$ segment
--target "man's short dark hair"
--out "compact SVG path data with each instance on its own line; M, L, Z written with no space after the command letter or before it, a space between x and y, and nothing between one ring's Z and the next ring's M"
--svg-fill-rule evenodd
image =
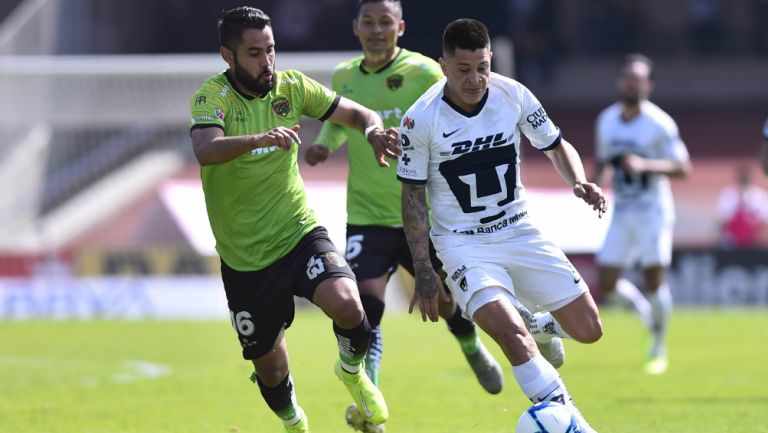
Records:
M385 2L396 3L399 8L400 12L400 18L402 18L402 5L400 0L357 0L356 5L355 12L355 16L357 19L360 15L361 10L363 5L369 3L376 3Z
M489 46L490 39L487 27L481 22L473 19L463 18L451 22L446 27L443 34L443 53L453 55L456 49L462 49L473 50L482 49Z
M649 79L653 79L654 71L654 62L648 57L642 54L638 53L633 53L626 55L621 65L621 70L623 70L627 67L634 63L640 63L644 64L648 67L649 73Z
M219 29L220 45L229 49L235 52L242 40L242 34L244 30L252 28L262 30L267 26L272 26L270 17L260 9L247 6L242 6L233 9L225 10L218 23Z

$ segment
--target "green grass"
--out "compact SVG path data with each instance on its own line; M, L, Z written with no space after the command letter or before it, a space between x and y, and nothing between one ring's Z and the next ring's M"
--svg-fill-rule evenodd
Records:
M280 424L263 402L256 386L248 382L249 364L241 359L234 332L227 322L34 322L0 323L0 433L124 433L188 433L281 432ZM642 373L646 336L635 318L625 313L604 312L605 337L594 345L567 344L568 359L561 373L586 418L602 433L692 432L753 433L768 432L767 313L759 310L722 311L712 310L692 310L675 312L670 335L671 369L664 376L650 377ZM505 362L505 390L498 396L487 395L477 385L444 324L424 324L409 315L385 316L385 357L382 381L391 411L388 433L513 433L516 419L528 405ZM300 312L287 336L299 401L308 413L313 433L344 433L343 411L350 400L332 372L336 349L330 321L315 310ZM168 375L152 378L136 377L135 361L146 361L169 368ZM488 344L498 359L502 360L497 346Z

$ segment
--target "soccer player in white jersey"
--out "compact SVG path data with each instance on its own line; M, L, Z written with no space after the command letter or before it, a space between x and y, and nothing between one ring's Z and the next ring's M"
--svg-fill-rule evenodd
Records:
M762 153L761 157L762 167L765 174L768 175L768 120L767 118L763 128L762 137Z
M531 327L551 336L555 334L587 343L596 341L602 336L602 326L597 308L583 280L559 248L543 237L528 212L524 189L520 176L520 137L524 133L533 146L545 153L573 192L601 214L606 208L605 199L599 187L587 182L579 155L561 134L533 94L520 83L490 71L492 53L487 29L481 22L470 19L459 19L448 24L443 34L443 55L439 61L446 78L436 83L413 104L404 117L401 127L402 155L398 162L398 177L402 183L402 210L404 227L414 261L416 287L410 310L418 303L423 320L438 321L437 297L443 283L432 267L428 248L430 235L447 275L446 282L465 314L496 341L511 364L515 378L527 397L533 402L554 400L568 405L577 417L583 433L593 431L575 406L559 374L542 356L516 308L517 304L535 305L549 311L556 319Z
M599 183L607 165L613 166L613 188L615 203L612 220L602 248L597 255L600 291L610 299L632 306L650 330L653 338L646 370L649 374L660 374L667 370L666 341L667 323L672 307L672 297L665 279L665 271L671 262L672 248L672 233L675 215L669 177L684 177L690 172L689 154L679 134L677 125L669 115L648 99L653 88L652 76L653 66L652 61L643 55L633 54L626 57L620 69L617 85L620 100L599 113L596 124L596 157L598 161L594 181ZM647 298L628 280L621 277L624 270L638 262L642 270Z

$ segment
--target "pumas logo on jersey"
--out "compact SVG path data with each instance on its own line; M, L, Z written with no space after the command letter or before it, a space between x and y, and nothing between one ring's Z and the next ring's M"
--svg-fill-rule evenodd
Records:
M470 140L466 140L451 144L453 150L449 155L459 155L488 149L492 147L497 147L507 143L510 140L503 138L503 132L481 137L477 137L474 141Z
M387 77L386 82L387 87L392 91L395 91L401 87L403 83L404 79L403 75L398 74L394 74Z
M201 105L206 104L207 100L206 96L198 96L195 100L195 105Z
M466 292L468 286L466 276L462 277L459 283L459 287L461 290Z
M534 113L529 114L526 118L527 122L535 129L544 124L549 120L547 115L543 107L539 107Z
M403 118L402 127L407 128L405 129L412 130L415 126L415 120L407 116Z
M276 97L271 103L271 108L275 114L282 117L286 117L289 113L291 109L290 104L287 98L283 97Z

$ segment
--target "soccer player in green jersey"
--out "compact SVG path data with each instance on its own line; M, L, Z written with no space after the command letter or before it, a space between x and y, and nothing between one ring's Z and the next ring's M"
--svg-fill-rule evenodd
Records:
M252 7L239 7L225 12L219 23L220 51L229 68L205 81L191 100L191 135L194 152L201 166L201 176L209 219L221 260L222 277L233 324L243 349L243 357L252 361L255 370L251 378L258 386L265 401L283 422L287 432L309 433L307 418L297 401L289 368L285 331L294 319L294 295L306 298L322 309L332 320L340 357L334 369L368 422L379 424L387 420L388 410L382 394L364 372L363 363L370 343L371 329L362 307L352 270L337 251L307 205L304 186L298 171L299 119L303 115L339 123L363 132L382 166L387 166L384 156L397 157L399 143L397 130L385 130L379 114L336 94L298 71L275 71L275 46L271 21L265 13Z
M379 384L379 370L383 348L380 324L385 307L385 287L390 276L400 264L413 275L413 263L402 226L401 205L401 188L397 180L395 166L379 170L373 163L370 147L359 130L326 121L314 145L306 149L305 160L312 165L325 161L329 154L348 141L349 173L347 192L347 248L346 257L357 277L361 300L373 332L373 338L365 363L366 371L375 384ZM396 0L359 0L353 26L354 34L358 37L363 54L337 65L333 75L332 87L336 92L379 112L386 127L397 127L408 108L428 88L443 77L439 64L426 56L398 47L398 39L405 30L401 2ZM446 321L482 386L490 393L499 393L502 387L503 375L498 364L483 346L476 333L473 323L462 317L462 312L446 290L446 295L440 306L440 314ZM353 427L366 431L376 431L372 426L361 426L355 420L354 408L350 408L346 416ZM435 256L432 262L440 264Z

